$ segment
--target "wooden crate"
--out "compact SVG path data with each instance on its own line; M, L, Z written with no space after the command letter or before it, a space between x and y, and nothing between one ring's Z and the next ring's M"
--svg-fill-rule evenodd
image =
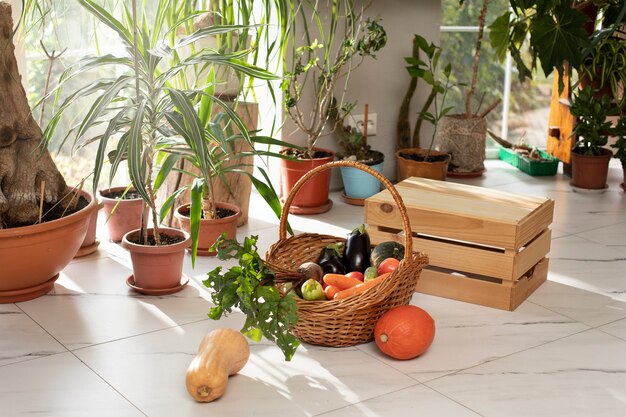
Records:
M429 257L430 265L423 271L416 290L425 293L507 310L513 310L547 279L548 261L546 256L550 249L551 237L550 225L553 217L554 202L548 198L525 196L473 186L413 177L396 184L396 188L400 194L407 208L412 230L414 250L425 252ZM403 242L401 218L388 191L383 191L365 200L365 220L373 244L391 240Z

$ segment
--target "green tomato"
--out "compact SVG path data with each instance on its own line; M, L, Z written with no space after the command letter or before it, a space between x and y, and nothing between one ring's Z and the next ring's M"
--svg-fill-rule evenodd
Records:
M367 268L364 273L364 281L366 282L377 277L378 276L377 269L375 266L371 266Z
M314 279L309 279L303 284L301 288L304 300L310 301L325 300L325 296L323 286L319 282Z

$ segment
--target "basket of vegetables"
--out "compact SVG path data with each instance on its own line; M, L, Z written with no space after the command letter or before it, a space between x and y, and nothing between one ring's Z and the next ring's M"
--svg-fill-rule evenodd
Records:
M372 340L376 322L384 312L394 307L408 304L415 290L421 271L428 264L428 257L422 253L414 253L412 249L411 229L406 209L400 195L388 179L368 166L354 161L334 161L311 170L296 183L285 201L279 228L279 240L268 250L264 262L270 269L286 276L304 276L291 284L299 289L304 297L294 297L297 308L297 322L289 329L300 341L323 346L351 346ZM353 167L373 175L389 190L401 214L405 239L404 246L390 241L385 247L377 247L372 254L368 235L363 227L357 228L346 238L310 233L287 237L287 216L295 195L308 180L318 173L335 167ZM376 263L382 263L386 257L394 259L388 271L378 265L370 265L371 259ZM356 273L364 274L368 279L361 283ZM325 284L325 291L320 295L320 280Z

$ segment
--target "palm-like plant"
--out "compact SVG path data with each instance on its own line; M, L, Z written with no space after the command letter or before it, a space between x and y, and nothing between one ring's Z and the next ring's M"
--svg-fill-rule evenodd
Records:
M195 96L176 89L168 91L174 108L166 114L167 120L180 139L174 138L169 149L169 154L159 173L159 178L163 178L180 157L186 158L196 169L196 173L187 173L196 177L191 186L182 187L173 193L164 204L161 213L163 218L177 196L190 187L190 225L192 241L192 263L194 263L197 251L200 219L216 219L216 200L213 188L213 178L223 178L226 173L236 173L248 176L258 191L279 217L281 213L280 203L266 172L262 167L258 168L267 183L256 178L245 169L248 165L243 161L249 156L256 155L282 157L281 155L267 151L255 150L254 144L285 146L284 142L269 137L259 136L251 136L237 115L226 105L212 95L213 85L201 93L199 103L194 106ZM235 152L235 142L242 139L246 140L250 150L243 152ZM212 119L214 103L219 103L223 111ZM240 132L234 135L228 126L229 122L235 125Z
M113 64L124 68L124 73L118 77L101 79L69 95L53 117L45 133L48 138L52 136L62 114L77 98L89 96L96 97L81 122L70 130L69 135L75 135L75 146L80 147L96 142L98 147L94 167L93 185L96 189L107 156L111 163L110 182L115 175L122 161L126 160L132 185L140 194L151 211L156 243L160 245L156 201L157 190L169 170L171 159L158 158L160 154L168 153L177 142L169 139L174 133L165 116L175 107L169 90L176 87L191 91L203 91L211 80L188 76L190 71L200 75L205 68L214 65L224 65L248 76L266 80L276 79L274 75L243 60L250 50L226 54L207 49L197 51L193 49L194 42L204 37L236 31L248 27L243 25L214 25L193 31L181 40L176 38L177 27L193 28L192 19L205 11L192 10L190 2L179 0L162 0L158 2L153 21L148 22L144 12L140 18L136 15L136 1L121 3L122 18L118 19L93 0L78 0L80 4L100 22L110 28L119 37L126 51L123 55L109 55L84 58L61 76L59 91L67 81L95 68ZM203 100L213 100L222 106L229 116L234 114L228 107L214 97L204 95ZM89 130L100 125L105 126L103 133L90 137ZM178 51L187 47L191 47L191 54L186 58L180 58ZM164 160L165 169L161 169L160 176L155 176L157 160ZM243 133L246 129L239 118L233 117L232 121ZM112 137L118 140L113 152L107 152ZM142 237L147 242L147 227L144 221Z

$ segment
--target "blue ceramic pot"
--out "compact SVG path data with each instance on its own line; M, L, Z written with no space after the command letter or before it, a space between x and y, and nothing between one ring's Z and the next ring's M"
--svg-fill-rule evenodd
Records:
M340 167L344 186L344 192L347 197L351 198L362 199L367 198L379 192L381 188L381 184L376 178L369 174L356 168ZM364 163L382 174L383 162L383 158L382 153L377 152L382 158L375 158L375 160L370 163Z

